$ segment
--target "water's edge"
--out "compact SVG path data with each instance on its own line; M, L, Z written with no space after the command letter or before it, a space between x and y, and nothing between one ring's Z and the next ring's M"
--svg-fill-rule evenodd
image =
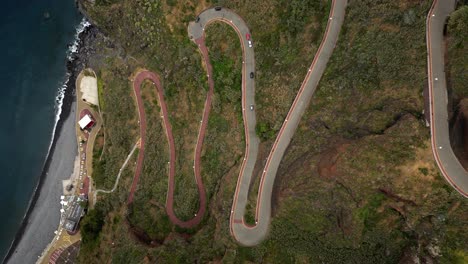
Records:
M65 80L62 86L58 88L55 104L55 111L56 115L54 125L51 136L51 142L48 150L40 177L29 202L27 210L23 218L20 226L8 250L8 252L2 261L2 263L6 263L12 255L22 238L28 223L29 218L34 210L37 200L40 195L43 184L47 176L55 149L57 141L63 128L63 124L70 114L72 104L75 100L75 93L76 89L75 85L76 79L79 73L84 67L83 58L81 58L87 54L81 54L83 42L92 27L90 23L84 19L77 27L74 41L68 46L66 67L67 71L65 76Z

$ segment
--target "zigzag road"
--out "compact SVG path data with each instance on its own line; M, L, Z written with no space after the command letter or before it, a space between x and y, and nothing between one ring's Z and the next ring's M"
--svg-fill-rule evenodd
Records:
M170 156L168 194L167 192L166 209L169 217L173 223L186 228L194 227L202 221L206 208L206 196L200 173L200 162L201 150L207 126L209 113L211 108L211 99L214 89L214 82L212 78L212 69L205 44L204 32L207 25L215 21L220 21L228 24L236 31L241 42L243 59L242 76L242 104L246 143L245 155L242 165L234 197L230 220L230 227L231 233L238 242L247 246L252 246L261 242L267 234L271 216L271 199L274 182L279 164L290 141L325 69L327 63L335 46L344 17L347 0L333 0L325 34L318 50L310 67L306 70L306 76L281 128L268 157L267 162L262 174L258 195L256 213L256 226L248 226L244 221L245 210L253 171L258 152L259 140L255 132L255 111L250 109L250 105L254 105L255 91L255 84L253 79L248 77L251 72L255 72L254 50L249 44L245 34L251 34L245 22L233 12L224 8L218 10L211 8L202 12L196 22L191 22L188 28L189 36L198 46L207 69L209 89L206 100L194 157L194 171L199 193L199 209L194 218L187 221L182 221L175 216L173 208L175 165L175 148L166 105L164 101L163 92L158 76L154 73L147 71L142 71L137 74L133 83L140 119L141 148L137 162L137 167L127 203L132 203L134 195L143 164L146 129L146 122L144 110L140 95L140 86L146 78L154 82L157 88L163 122L169 144Z

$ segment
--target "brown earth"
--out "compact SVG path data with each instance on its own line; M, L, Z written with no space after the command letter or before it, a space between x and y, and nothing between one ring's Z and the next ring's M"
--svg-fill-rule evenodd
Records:
M326 151L322 154L318 163L317 169L320 176L320 177L325 178L335 178L337 170L337 162L339 158L341 153L345 151L349 144L344 142L342 142Z
M130 221L128 219L125 221L133 238L138 242L151 247L156 247L162 245L163 241L155 240L154 240L142 229L138 227L132 225Z

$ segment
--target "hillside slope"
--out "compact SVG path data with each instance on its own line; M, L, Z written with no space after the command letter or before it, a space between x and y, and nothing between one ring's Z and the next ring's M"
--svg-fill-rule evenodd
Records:
M215 262L242 263L248 261L255 263L409 263L413 259L451 263L467 259L467 233L468 204L441 177L432 157L428 130L422 120L423 99L421 94L426 82L425 18L431 3L427 1L388 1L350 0L340 38L315 95L281 163L275 187L273 218L269 238L257 247L245 248L236 244L229 232L229 214L245 143L240 112L240 46L234 31L225 25L213 24L207 28L207 42L215 75L215 96L202 158L202 172L209 200L208 213L200 226L184 231L169 222L164 209L167 187L167 145L158 114L159 108L152 83L145 84L142 91L150 129L144 167L133 205L128 209L126 202L134 167L126 168L116 194L100 197L96 207L83 221L83 243L79 258L81 263L195 263ZM161 75L174 133L178 158L175 203L176 215L189 218L197 208L198 195L192 172L193 151L207 88L205 73L197 49L187 38L187 24L202 10L210 6L222 4L242 16L251 29L255 47L258 133L263 140L256 170L258 175L270 147L312 60L323 33L330 3L326 1L214 1L96 0L94 4L82 1L83 8L97 26L114 44L95 43L105 56L95 67L101 81L104 106L105 142L102 159L94 163L100 173L94 176L98 187L111 187L119 168L138 136L137 114L129 77L139 68L147 68ZM254 208L259 177L252 183L250 220Z

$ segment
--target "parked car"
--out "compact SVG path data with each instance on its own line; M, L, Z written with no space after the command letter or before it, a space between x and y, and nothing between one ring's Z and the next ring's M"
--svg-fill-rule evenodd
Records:
M248 40L248 44L251 49L252 47L252 41L250 40Z
M250 110L253 111L254 109L254 105L252 105L254 104L250 105Z
M250 72L250 78L253 79L254 77L254 73L252 72Z
M197 15L195 22L198 23L200 21L200 17L198 16Z
M250 40L250 36L251 37L249 33L247 33L246 36L246 40Z
M223 8L222 7L218 6L216 8L215 6L215 11L219 11Z

